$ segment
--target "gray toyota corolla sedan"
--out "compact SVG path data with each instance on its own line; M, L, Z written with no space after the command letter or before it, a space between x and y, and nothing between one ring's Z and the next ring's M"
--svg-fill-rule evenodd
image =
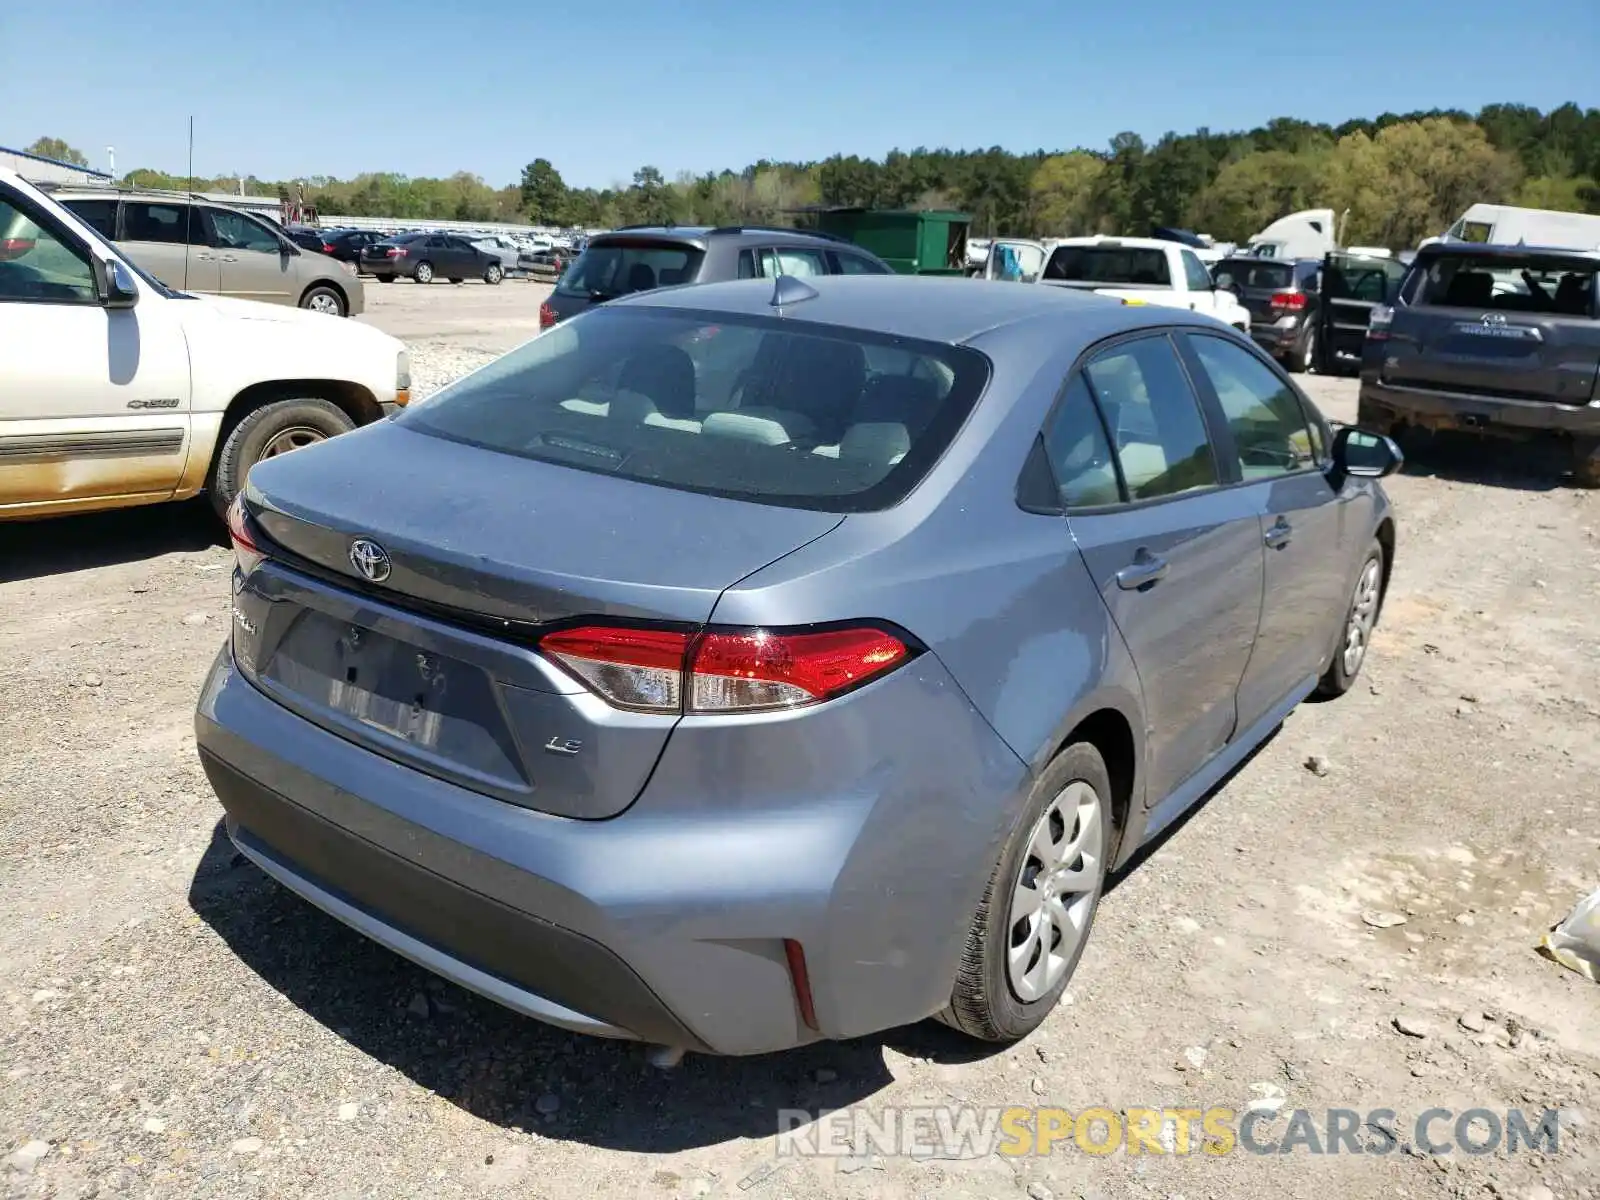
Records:
M899 277L778 278L638 294L567 321L393 419L255 467L229 521L237 553L230 641L206 679L196 718L200 752L238 849L291 890L399 954L527 1015L581 1032L738 1055L869 1033L934 1015L984 1040L1021 1038L1051 1011L1083 951L1106 874L1213 787L1312 692L1343 693L1361 668L1393 563L1396 528L1378 478L1400 465L1386 438L1328 426L1279 368L1243 337L1207 317L1047 288Z

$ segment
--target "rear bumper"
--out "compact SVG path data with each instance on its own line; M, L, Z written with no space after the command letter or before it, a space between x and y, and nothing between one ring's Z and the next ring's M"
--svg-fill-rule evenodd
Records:
M647 1040L728 1054L764 1053L822 1039L856 1036L925 1018L946 1004L971 917L1028 781L1028 773L930 655L813 715L815 743L796 747L791 714L769 714L749 727L685 720L671 738L643 796L623 814L606 820L565 819L504 803L402 765L311 724L265 696L236 671L225 649L207 677L196 716L197 743L235 844L274 878L338 919L425 967L529 1016L579 1032ZM803 946L819 1028L801 1021L783 940Z
M1297 346L1304 335L1305 327L1301 322L1289 328L1275 324L1258 324L1253 322L1249 331L1251 336L1258 346L1270 354L1280 356L1290 353Z
M1600 437L1600 403L1576 405L1449 392L1384 384L1364 373L1359 394L1360 420L1383 432L1399 424L1434 430L1455 430L1524 438L1553 433L1582 437Z

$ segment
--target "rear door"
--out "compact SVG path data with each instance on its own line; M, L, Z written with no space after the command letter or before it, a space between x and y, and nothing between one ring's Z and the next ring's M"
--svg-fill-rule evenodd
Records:
M220 291L220 261L212 245L208 226L201 208L181 203L127 199L122 204L120 242L135 262L171 289L214 295Z
M222 294L235 298L284 304L298 304L300 290L297 267L302 257L287 253L276 235L256 221L241 213L220 209L210 209L210 214L219 258Z
M985 279L1032 283L1037 281L1043 269L1046 257L1045 247L1039 242L1020 239L994 239L990 246L983 273Z
M1395 310L1379 374L1383 383L1478 395L1582 405L1593 399L1600 362L1600 327L1596 321L1596 263L1592 257L1543 254L1489 256L1445 253L1427 256L1418 263Z
M1134 659L1144 694L1147 728L1147 803L1157 804L1229 742L1238 724L1237 694L1256 636L1263 586L1263 545L1255 498L1225 483L1200 405L1170 337L1157 333L1123 341L1100 352L1070 382L1056 419L1075 421L1086 432L1066 438L1057 430L1048 439L1069 512L1069 524L1092 576ZM1111 455L1092 450L1098 425L1081 414L1101 412L1111 443Z

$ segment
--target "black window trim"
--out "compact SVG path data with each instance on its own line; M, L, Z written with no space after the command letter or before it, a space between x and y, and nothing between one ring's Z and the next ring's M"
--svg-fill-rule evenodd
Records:
M0 182L0 199L13 206L35 225L53 234L64 248L89 267L92 281L95 277L93 262L94 255L88 243L74 230L60 222L53 213L37 206L31 198ZM88 299L68 299L37 297L12 297L0 295L0 304L32 304L69 307L103 307L96 285L96 296Z

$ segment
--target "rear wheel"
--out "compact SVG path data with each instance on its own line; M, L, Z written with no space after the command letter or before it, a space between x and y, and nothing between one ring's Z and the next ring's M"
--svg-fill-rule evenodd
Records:
M1600 489L1600 442L1587 444L1580 444L1577 448L1577 456L1573 471L1574 482L1577 487L1588 489Z
M245 483L250 469L259 461L294 451L349 431L356 426L350 417L330 401L308 397L273 401L249 412L228 432L215 458L207 484L210 499L219 515L224 514Z
M1016 1041L1034 1030L1056 1005L1085 948L1108 868L1113 818L1110 780L1101 754L1089 743L1074 743L1059 754L1040 775L992 875L971 926L948 1008L939 1015L943 1022L974 1037L989 1041Z
M491 264L484 272L484 282L490 285L496 285L500 284L504 276L503 268L498 264Z
M1287 359L1287 366L1291 372L1311 372L1315 370L1316 338L1315 327L1307 328L1303 343L1299 348L1292 350Z
M1341 696L1352 686L1364 663L1381 604L1383 585L1383 551L1380 542L1373 540L1361 567L1347 613L1343 633L1330 665L1317 686L1318 694L1327 697Z
M345 316L347 309L343 297L332 287L319 285L308 289L300 302L300 307L312 311L334 316Z
M417 264L414 274L415 282L419 284L430 284L434 277L434 271L430 262L422 261Z

